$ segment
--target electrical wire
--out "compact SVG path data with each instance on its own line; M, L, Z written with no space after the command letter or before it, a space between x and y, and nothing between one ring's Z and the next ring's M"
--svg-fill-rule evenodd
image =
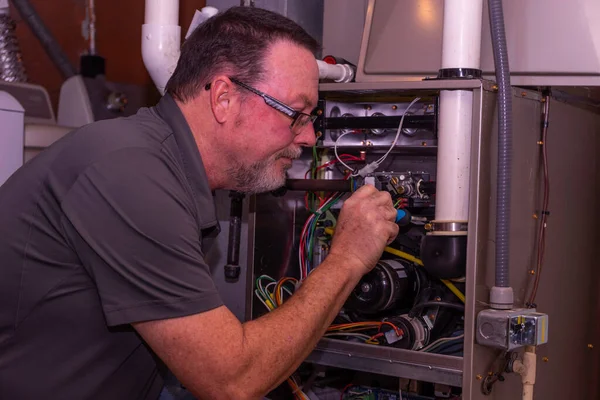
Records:
M349 134L354 133L354 131L349 131L340 135L337 139L334 144L334 152L335 156L339 163L345 167L348 171L354 172L353 168L352 168L342 161L341 157L338 155L337 148L339 141L340 143L341 138Z
M419 96L418 98L413 99L409 105L408 105L403 114L401 118L401 120L397 130L395 138L387 152L380 159L376 161L379 166L388 156L394 148L400 136L405 116L406 116L409 110L414 104L420 100Z
M459 304L447 302L439 301L429 301L414 305L410 311L408 316L415 316L419 310L428 307L441 307L448 308L464 312L464 304Z
M532 308L536 308L535 301L542 273L545 249L546 230L547 226L547 220L549 213L548 209L549 203L549 177L547 153L547 135L549 123L549 111L550 95L545 95L544 100L541 140L540 142L541 150L541 160L543 171L543 194L542 207L540 211L540 220L538 230L537 252L536 263L536 268L533 272L536 274L531 293L528 301L527 306Z
M464 338L464 334L462 334L457 336L451 337L441 338L431 343L427 346L419 350L419 351L426 352L432 352L437 348L444 344L451 343L462 343L462 342Z
M421 99L418 97L411 101L405 110L401 118L400 123L397 129L396 135L391 145L387 151L382 157L377 160L370 163L365 166L357 172L349 166L342 161L338 155L337 148L338 144L343 137L348 134L355 133L355 131L349 131L344 133L338 137L334 144L334 153L339 162L352 173L350 175L354 177L359 175L364 176L373 172L382 164L394 148L400 136L405 118L410 108Z

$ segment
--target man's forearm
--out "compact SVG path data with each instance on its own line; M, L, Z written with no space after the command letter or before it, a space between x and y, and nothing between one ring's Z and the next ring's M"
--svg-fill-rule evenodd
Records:
M359 268L352 268L345 263L349 261L329 256L318 268L314 270L292 297L276 310L254 321L250 321L243 325L244 333L244 356L251 360L243 374L243 385L252 393L263 394L289 376L310 353L324 333L361 277L357 272Z

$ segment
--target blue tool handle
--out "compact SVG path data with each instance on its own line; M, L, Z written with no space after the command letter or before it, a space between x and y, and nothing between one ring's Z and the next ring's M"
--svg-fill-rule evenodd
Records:
M395 222L399 225L401 226L405 226L411 223L411 218L410 213L405 210L401 209L399 209L398 208Z

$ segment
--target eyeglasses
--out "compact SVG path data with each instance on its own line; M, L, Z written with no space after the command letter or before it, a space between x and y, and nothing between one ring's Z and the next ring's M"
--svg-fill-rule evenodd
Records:
M295 134L299 134L301 130L309 124L311 124L316 120L317 116L300 112L278 100L252 87L241 82L234 78L230 78L231 81L237 85L263 98L263 99L267 105L279 111L293 120L290 126L290 130Z

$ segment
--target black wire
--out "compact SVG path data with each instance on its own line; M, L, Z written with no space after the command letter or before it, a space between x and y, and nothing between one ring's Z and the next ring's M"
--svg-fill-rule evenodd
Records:
M411 316L415 316L419 310L428 307L441 307L448 308L464 312L465 309L463 304L454 303L439 301L428 301L430 302L425 302L415 305L411 310L409 314Z

